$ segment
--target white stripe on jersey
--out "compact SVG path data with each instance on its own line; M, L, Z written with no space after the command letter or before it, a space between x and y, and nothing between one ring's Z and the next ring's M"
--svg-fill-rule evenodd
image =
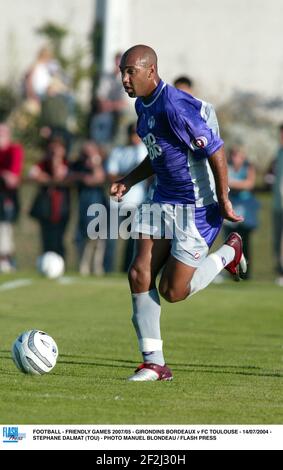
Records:
M199 160L193 158L193 154L189 149L188 154L188 167L189 167L194 189L196 207L202 207L213 203L217 200L214 177L207 158ZM207 124L217 136L220 136L218 121L214 108L210 103L198 99L201 103L201 109L200 113L202 117Z
M166 83L164 83L158 94L156 96L150 103L146 104L142 101L142 105L145 107L150 107L159 97L161 93L166 85Z

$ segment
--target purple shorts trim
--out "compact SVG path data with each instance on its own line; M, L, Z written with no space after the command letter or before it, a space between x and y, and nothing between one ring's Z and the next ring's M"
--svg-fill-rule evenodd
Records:
M211 247L222 227L223 219L220 213L219 205L216 203L210 205L195 209L195 224L200 234L205 240L208 246Z

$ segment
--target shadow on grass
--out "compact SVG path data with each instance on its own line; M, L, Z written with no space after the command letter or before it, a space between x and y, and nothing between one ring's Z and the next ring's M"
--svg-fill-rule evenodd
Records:
M251 365L243 365L215 364L183 363L170 363L170 367L174 367L174 371L179 372L210 374L227 374L249 376L262 377L283 378L283 371L273 371ZM136 361L114 358L97 357L97 362L89 361L86 360L88 356L61 354L58 360L58 364L81 366L89 366L113 368L133 369L133 367L137 365ZM11 360L10 350L0 351L0 358ZM74 360L74 358L81 359L86 359L84 360Z

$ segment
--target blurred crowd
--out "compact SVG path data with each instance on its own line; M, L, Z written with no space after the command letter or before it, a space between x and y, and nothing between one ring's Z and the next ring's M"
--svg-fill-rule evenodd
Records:
M120 53L115 55L112 73L100 75L90 106L87 135L78 135L76 131L76 103L69 78L57 61L49 48L43 47L23 79L23 101L39 115L39 132L43 142L42 150L38 150L38 159L24 172L24 158L25 150L20 142L14 142L8 120L0 121L0 272L9 272L15 270L17 249L15 245L13 225L17 221L20 211L20 187L23 182L33 183L35 187L29 214L38 224L42 253L53 251L66 258L65 237L72 211L72 194L76 194L76 227L72 237L77 255L77 268L81 275L110 273L117 270L117 256L122 252L121 270L127 272L133 253L133 242L131 238L121 241L110 237L108 225L104 239L91 240L87 230L91 219L87 212L92 203L104 205L109 221L112 212L117 210L116 203L107 197L107 185L128 173L143 160L147 152L137 133L131 109L122 86L119 69ZM224 223L223 238L236 229L242 236L249 268L246 277L250 278L252 271L252 234L259 224L260 205L255 194L256 178L256 169L249 160L246 150L241 144L228 149L228 159L230 198L237 213L244 216L245 221L239 225ZM266 185L273 193L271 213L273 238L274 268L278 284L283 286L283 124L279 129L279 150L265 176ZM130 191L123 202L124 206L123 215L119 215L119 223L128 218L133 209L146 200L149 183L145 182L138 185ZM173 85L190 94L194 94L194 83L186 75L176 78ZM217 118L213 107L207 103L207 121L212 129L218 132Z

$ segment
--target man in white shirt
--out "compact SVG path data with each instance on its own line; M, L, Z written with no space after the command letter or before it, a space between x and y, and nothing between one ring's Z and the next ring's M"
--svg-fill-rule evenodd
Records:
M118 146L113 149L107 161L106 170L107 170L108 178L111 183L124 176L141 163L147 154L147 149L137 134L135 124L130 124L127 130L128 138L128 142L126 146ZM147 192L147 185L145 181L143 181L133 187L125 196L121 202L117 202L111 199L110 204L110 211L119 211L119 215L123 212L126 216L130 211L133 216L135 210L145 199ZM122 268L125 273L127 271L133 255L133 239L130 237L127 241L126 250ZM117 240L109 239L107 240L106 266L105 265L106 271L109 271L107 265L111 263L110 259L115 257L116 245ZM124 218L120 217L120 221Z

